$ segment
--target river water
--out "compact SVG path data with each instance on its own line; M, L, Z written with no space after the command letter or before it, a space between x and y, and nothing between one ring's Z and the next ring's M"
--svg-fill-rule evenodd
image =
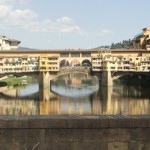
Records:
M88 75L82 74L68 74L59 77L55 81L51 82L51 89L45 89L39 88L38 83L31 83L26 86L14 87L0 87L0 115L75 115L133 115L137 115L150 114L150 88L148 87L134 86L122 84L114 84L113 87L100 87L99 82L96 78Z

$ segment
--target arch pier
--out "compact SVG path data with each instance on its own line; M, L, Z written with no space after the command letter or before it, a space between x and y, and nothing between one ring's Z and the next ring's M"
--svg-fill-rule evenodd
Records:
M50 89L50 76L49 72L39 72L39 87L46 88Z

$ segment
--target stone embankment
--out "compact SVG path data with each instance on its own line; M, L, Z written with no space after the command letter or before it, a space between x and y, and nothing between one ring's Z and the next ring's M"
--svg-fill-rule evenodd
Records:
M34 116L26 117L6 116L0 116L0 150L62 150L150 150L150 115L145 115L143 116Z

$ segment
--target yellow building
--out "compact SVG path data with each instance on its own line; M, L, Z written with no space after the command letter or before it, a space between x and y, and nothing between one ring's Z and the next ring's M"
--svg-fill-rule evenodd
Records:
M52 54L47 55L49 54L44 54L40 55L39 64L39 70L42 71L58 72L59 70L59 55L56 53Z
M142 49L141 48L143 49L150 50L150 26L145 28L144 28L142 33L138 34L133 40L133 44L134 48Z

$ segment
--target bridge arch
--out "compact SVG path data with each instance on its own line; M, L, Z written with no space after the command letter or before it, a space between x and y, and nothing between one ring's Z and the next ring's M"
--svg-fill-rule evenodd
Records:
M82 62L82 66L85 67L91 67L92 65L90 60L86 59L85 58Z
M112 73L112 79L115 80L116 80L122 77L127 76L133 76L134 75L135 76L136 75L140 77L141 76L145 76L150 77L150 74L149 73L135 72L123 72L119 73Z
M69 66L69 61L65 59L64 59L60 61L60 67L64 67Z

